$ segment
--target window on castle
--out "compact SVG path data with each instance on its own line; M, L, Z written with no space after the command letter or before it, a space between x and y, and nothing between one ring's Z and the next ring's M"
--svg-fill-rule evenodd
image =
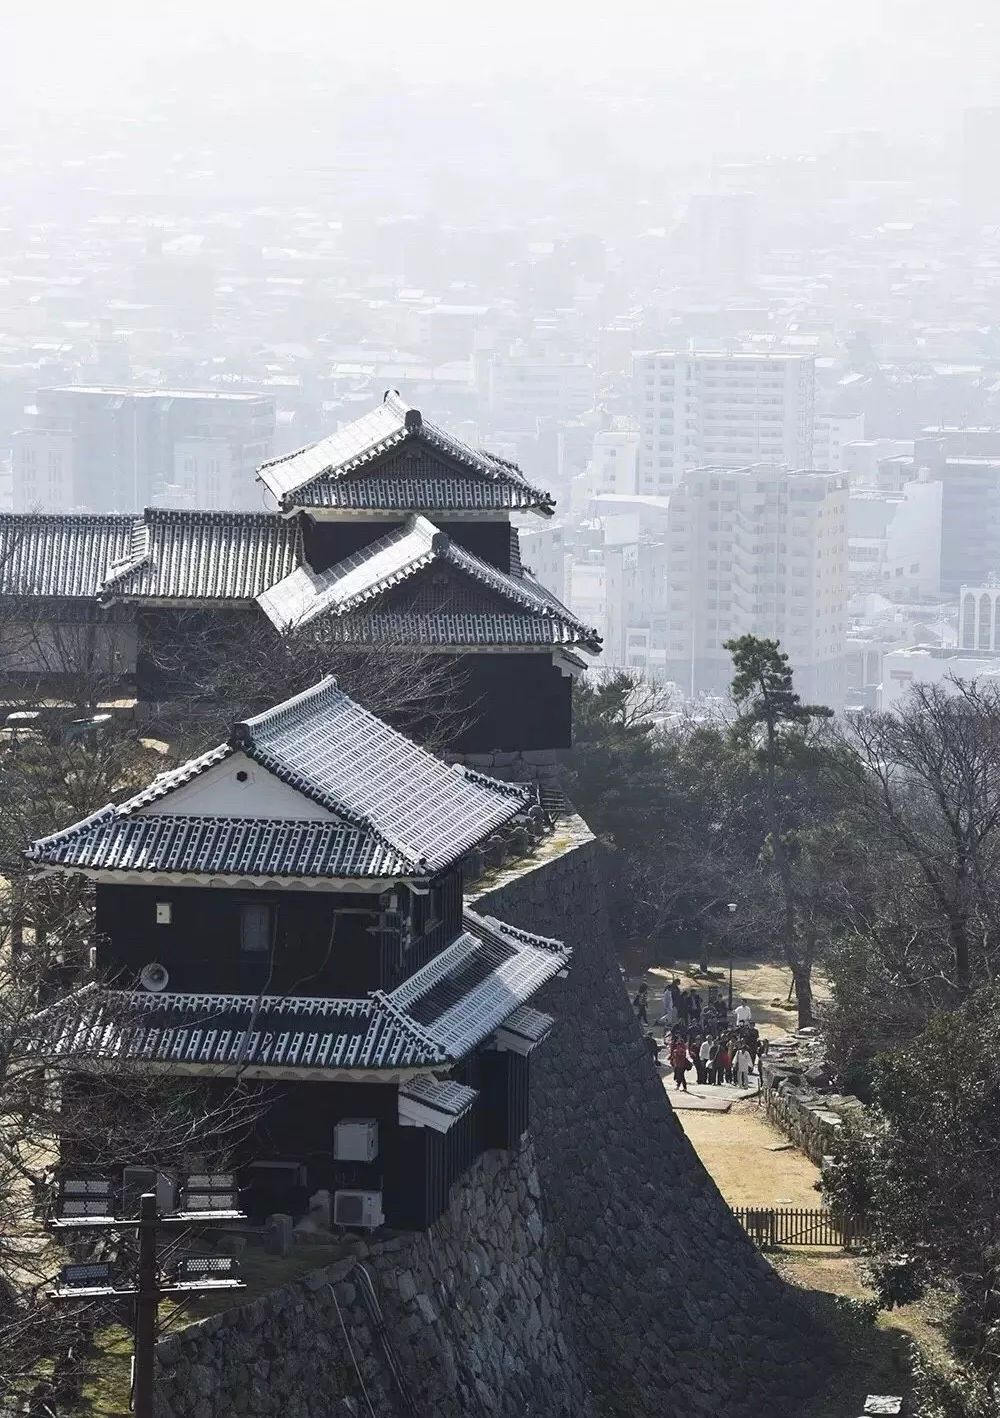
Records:
M243 903L240 908L240 983L242 991L250 993L266 989L271 972L271 953L274 930L274 907L268 904L256 903Z

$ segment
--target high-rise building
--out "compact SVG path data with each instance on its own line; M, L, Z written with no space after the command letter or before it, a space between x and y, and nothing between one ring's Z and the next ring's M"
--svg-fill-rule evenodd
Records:
M962 585L984 583L1000 573L1000 435L995 431L976 431L993 434L995 451L992 455L952 453L952 447L961 442L958 430L938 437L917 439L912 457L895 457L882 460L878 466L879 488L893 492L914 481L939 481L942 485L941 590L956 593ZM988 446L987 438L973 446Z
M758 464L740 469L702 468L686 473L670 499L667 542L668 622L666 673L687 693L724 692L731 679L731 659L722 642L746 632L779 640L791 659L798 690L807 699L839 707L843 703L847 589L847 479L843 474L797 471Z
M869 488L855 488L851 491L848 514L849 570L852 590L877 591L894 600L935 596L940 588L942 507L942 483L935 481L906 483L898 492L883 492Z
M588 467L594 495L605 493L620 494L632 494L636 492L637 458L639 435L637 430L625 426L598 431L594 438L592 455Z
M813 357L787 354L734 354L657 351L637 355L633 363L636 405L639 419L638 492L658 494L671 490L686 470L702 466L739 467L765 462L805 469L813 467L815 363Z
M261 492L254 480L255 468L273 453L275 410L273 399L255 394L161 389L141 390L109 386L65 386L38 390L27 423L13 436L13 502L15 511L64 512L70 511L131 512L156 504L211 510L247 510L261 506Z
M845 471L845 447L864 440L864 414L826 414L816 414L814 426L812 466L817 470L828 471Z

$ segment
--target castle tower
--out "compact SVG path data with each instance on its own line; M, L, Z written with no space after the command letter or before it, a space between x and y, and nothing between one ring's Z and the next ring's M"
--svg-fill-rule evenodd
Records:
M466 445L426 420L391 392L379 408L315 445L261 466L258 476L284 516L302 518L303 558L297 569L256 598L270 621L281 630L323 621L344 645L416 647L461 663L467 722L451 748L487 767L525 750L539 758L571 746L572 679L601 647L596 632L579 621L522 564L512 513L552 516L553 498L529 483L514 464Z
M361 708L328 679L266 713L234 725L227 741L156 780L135 796L30 846L27 859L45 871L82 873L96 883L96 954L102 985L87 987L44 1016L49 1049L90 1062L111 1059L229 1086L234 1079L261 1079L277 1090L244 1154L241 1175L246 1210L260 1218L276 1210L302 1215L316 1190L328 1189L340 1223L422 1230L442 1214L454 1182L487 1149L516 1147L527 1126L529 1057L553 1022L528 1004L535 992L568 968L564 945L463 908L463 859L486 841L513 831L529 839L545 830L535 792L443 764Z

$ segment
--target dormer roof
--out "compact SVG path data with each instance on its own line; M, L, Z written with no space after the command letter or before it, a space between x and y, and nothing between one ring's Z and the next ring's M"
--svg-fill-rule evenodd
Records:
M459 766L448 766L362 708L328 679L261 714L234 724L227 741L154 780L146 789L119 805L109 805L83 821L30 845L27 860L48 868L98 874L193 875L215 878L427 880L459 862L471 849L533 804L530 789L496 781ZM239 763L261 771L262 783L249 782L245 809L234 805L231 777L252 778Z
M346 509L384 511L451 511L533 510L549 517L555 509L552 496L531 484L515 464L483 450L473 448L425 419L394 392L389 392L380 406L313 445L261 464L257 476L285 512L301 509Z
M319 574L303 563L256 599L269 619L281 631L300 628L325 615L342 621L435 563L458 574L455 580L470 582L487 593L494 604L489 613L458 608L455 598L443 592L435 610L396 612L379 609L363 618L363 629L345 627L342 638L391 643L504 644L552 645L579 644L595 653L601 646L597 631L577 619L528 572L507 573L467 551L423 516L410 516L404 525Z

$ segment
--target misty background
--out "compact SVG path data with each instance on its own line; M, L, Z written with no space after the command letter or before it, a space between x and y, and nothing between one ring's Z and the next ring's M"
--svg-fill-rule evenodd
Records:
M457 4L176 3L154 11L105 0L85 8L60 1L2 6L9 74L0 121L0 514L140 513L145 506L248 511L264 506L256 465L321 438L372 407L390 387L462 438L512 459L560 499L555 524L524 528L524 556L548 585L604 635L605 661L674 683L679 698L707 704L725 685L724 637L747 629L781 638L810 692L839 707L889 701L916 678L989 671L998 648L995 587L1000 569L1000 13L988 1L854 0L809 5L773 0L583 6L518 0L496 10Z

